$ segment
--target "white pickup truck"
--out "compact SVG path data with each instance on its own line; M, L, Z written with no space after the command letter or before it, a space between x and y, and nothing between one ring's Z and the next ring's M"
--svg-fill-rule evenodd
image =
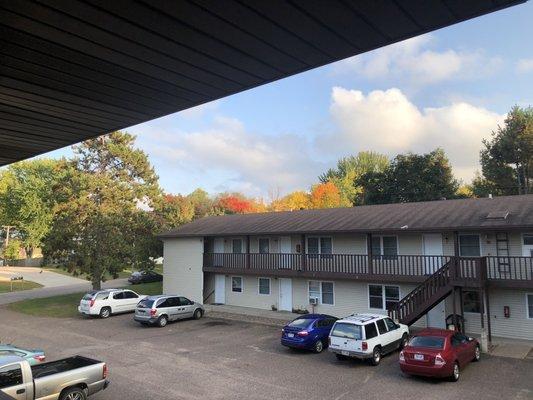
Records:
M85 357L77 356L31 366L26 360L16 356L0 357L0 399L31 400L84 400L89 396L107 388L109 384L107 380L107 367L105 363Z

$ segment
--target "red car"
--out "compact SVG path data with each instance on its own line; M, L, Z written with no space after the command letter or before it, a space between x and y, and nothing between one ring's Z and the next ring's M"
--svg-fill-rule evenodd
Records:
M429 328L423 330L411 339L407 346L400 353L399 359L401 371L409 375L417 375L431 377L449 378L453 381L457 381L460 376L460 370L466 366L470 361L478 361L480 358L480 346L476 339L470 338L461 333L453 331L433 328Z

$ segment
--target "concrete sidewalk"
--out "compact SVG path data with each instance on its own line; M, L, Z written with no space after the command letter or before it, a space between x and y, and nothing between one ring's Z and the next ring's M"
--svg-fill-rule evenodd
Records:
M83 282L81 283L70 285L50 287L7 293L0 294L0 305L3 305L27 299L43 298L52 296L63 295L81 292L86 292L92 290L92 286L90 282L81 280ZM123 287L128 285L127 279L117 279L108 281L102 284L102 288L110 288Z

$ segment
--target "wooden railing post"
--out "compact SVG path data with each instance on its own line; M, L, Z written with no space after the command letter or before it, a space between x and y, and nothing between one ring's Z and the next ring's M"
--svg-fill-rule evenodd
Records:
M487 268L487 256L479 258L478 262L479 262L478 266L479 280L482 287L486 284L487 280L488 273Z
M367 253L368 257L367 266L367 271L369 275L373 275L373 263L372 244L372 235L371 233L367 233Z
M303 234L301 236L300 256L301 254L301 269L302 271L306 271L307 267L306 248L306 236L307 235Z
M250 235L246 236L246 253L245 266L248 270L251 267L250 262Z

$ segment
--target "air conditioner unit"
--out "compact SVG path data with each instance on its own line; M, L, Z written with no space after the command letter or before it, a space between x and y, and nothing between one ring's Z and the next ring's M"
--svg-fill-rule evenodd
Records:
M318 305L319 301L320 300L316 297L313 297L309 298L309 304L312 305Z

